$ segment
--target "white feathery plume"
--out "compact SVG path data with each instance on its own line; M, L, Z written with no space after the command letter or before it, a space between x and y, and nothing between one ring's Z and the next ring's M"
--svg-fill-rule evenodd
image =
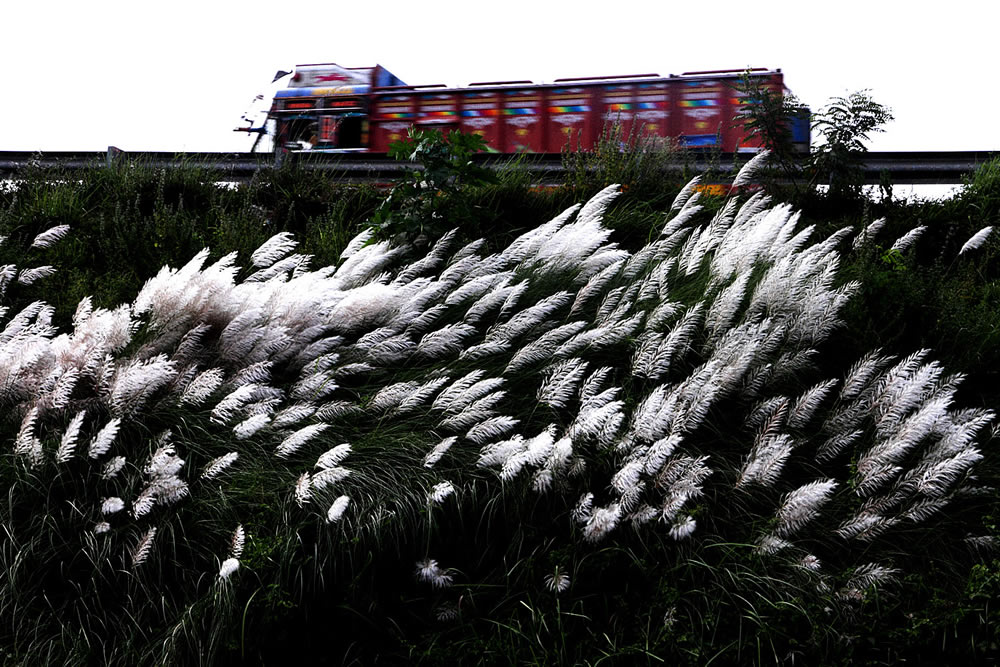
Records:
M770 151L762 150L757 153L754 157L741 167L732 184L734 188L748 184L754 181L758 173L770 158Z
M184 404L195 406L201 405L205 400L221 386L224 379L224 372L218 368L213 368L202 372L189 383L178 400L183 406Z
M333 466L331 467L322 469L311 476L311 485L313 490L321 490L331 485L338 483L351 475L353 471L339 466Z
M403 334L408 338L423 334L439 320L448 310L448 306L442 304L438 304L417 315L409 322ZM412 312L407 312L404 316L409 317Z
M708 311L705 324L712 336L717 337L731 326L742 304L751 275L748 273L744 273L739 276L716 297Z
M477 462L478 466L485 467L504 464L509 460L518 455L523 455L526 448L524 438L520 434L516 434L507 440L493 443L484 446L480 451L480 456ZM520 466L528 461L522 457Z
M113 409L121 415L138 411L155 392L166 385L177 376L176 364L161 354L149 359L130 361L119 367L111 383L109 401Z
M340 378L366 373L373 371L375 367L365 362L357 362L353 363L350 363L337 367L335 371L335 377Z
M92 296L84 296L79 302L73 316L72 321L74 328L81 328L91 316L93 312Z
M38 234L34 239L30 247L42 249L46 248L64 237L70 231L70 226L66 224L58 225Z
M116 456L109 460L102 469L101 478L106 480L114 478L123 468L126 463L126 458L123 456Z
M696 526L696 520L689 515L683 515L675 520L670 529L669 534L672 539L679 541L687 538L694 533Z
M837 535L845 539L856 539L862 542L870 542L900 521L898 518L892 518L869 512L862 512L841 524L839 528L835 531Z
M521 348L511 359L504 371L505 374L516 373L540 362L549 360L559 345L569 338L579 333L588 326L585 321L574 321L547 332L535 340Z
M419 580L429 583L435 588L444 588L450 586L453 581L453 577L445 570L441 568L436 560L432 559L427 559L416 563L416 574Z
M374 236L375 232L373 228L366 228L351 240L340 255L341 259L347 259L353 256L367 244Z
M369 283L350 289L334 307L329 315L329 320L340 332L357 332L383 326L399 313L402 305L402 293L396 288L378 283Z
M539 402L555 408L564 408L574 395L580 382L587 370L587 362L579 358L575 358L553 364L543 371L543 380L536 394Z
M851 400L860 395L894 358L890 356L882 356L879 348L868 353L852 366L848 373L840 394L841 400Z
M514 429L520 420L507 416L497 416L485 420L475 425L466 434L465 438L478 445L481 445L488 441L504 436Z
M761 537L758 542L755 550L762 555L773 555L792 546L790 542L772 534L768 534Z
M290 393L293 398L302 401L319 401L337 390L339 386L334 379L336 374L334 370L321 370L315 372L304 374L299 379L292 387Z
M233 429L233 433L238 440L243 440L249 438L267 426L271 421L270 415L265 413L251 415L252 416L236 425Z
M959 452L950 457L940 461L931 466L922 473L916 484L917 491L932 498L939 498L945 495L958 479L967 473L971 466L984 457L975 447Z
M460 397L464 395L468 390L482 379L486 372L482 370L475 370L462 377L457 379L436 397L431 406L433 410L449 412L455 412L460 411L465 404L460 401Z
M442 264L457 233L457 228L453 228L436 241L430 250L426 255L407 266L402 268L393 283L395 285L404 285L410 283L416 278L435 269ZM476 241L456 253L456 259L475 253L485 243Z
M220 423L225 423L231 420L242 407L253 399L261 386L254 383L249 383L239 387L219 401L213 409L211 420Z
M544 580L546 586L550 591L558 594L566 591L569 587L571 582L570 577L557 566L554 572L546 576Z
M652 521L660 516L660 510L648 504L642 504L627 517L636 529Z
M672 434L657 441L650 445L644 456L640 461L646 474L651 476L659 474L667 460L676 450L683 440L682 436L678 434Z
M643 465L641 461L634 460L627 463L611 477L611 486L622 496L626 495L633 489L639 485L639 481L643 470Z
M299 429L284 439L280 445L276 448L275 453L279 458L286 458L292 455L307 442L329 428L328 424L320 423L306 426Z
M292 234L288 232L282 232L273 236L253 252L251 256L251 264L256 267L261 268L269 267L277 261L283 258L293 251L298 244L293 238Z
M135 518L141 518L150 512L156 503L156 496L154 487L147 487L133 500L132 507L132 513Z
M752 451L748 461L742 470L735 488L741 488L750 484L759 484L766 487L772 486L777 481L792 450L791 438L786 433L759 438Z
M613 373L614 368L610 366L604 366L597 369L586 378L581 386L579 397L582 406L587 407L599 407L601 406L592 404L596 397L602 393L602 389L608 378ZM615 399L616 395L608 395L607 402Z
M733 222L734 227L740 228L752 222L756 216L764 212L770 207L772 199L764 191L760 191L753 194L740 208Z
M457 440L457 436L451 436L444 439L433 448L424 458L424 466L431 469L444 455L448 450Z
M659 331L663 330L665 325L674 318L674 316L682 310L683 306L680 302L662 301L651 312L647 321L646 328L649 331Z
M572 520L578 523L586 523L589 519L592 513L594 496L591 491L581 496L571 513Z
M342 443L322 454L317 461L315 467L326 469L337 466L351 453L352 449L351 445L347 443Z
M621 516L621 506L617 503L612 503L611 505L594 509L590 512L583 528L583 538L589 542L595 542L603 538L615 528Z
M589 300L603 293L608 286L619 274L625 264L625 260L623 259L614 262L592 276L588 280L577 292L571 307L570 314L572 316L578 314L582 308L586 305Z
M39 280L54 274L57 270L52 266L47 265L21 270L17 278L17 282L23 285L30 285Z
M240 561L235 557L231 557L223 561L218 574L218 578L223 581L228 580L230 576L238 570L240 566Z
M388 338L372 345L368 351L368 359L373 365L384 367L396 366L408 360L416 349L416 345L406 332Z
M326 403L318 408L314 414L314 418L326 422L333 421L343 417L356 416L363 412L362 408L356 404L348 401L337 400Z
M317 410L316 406L308 403L299 403L287 407L274 415L272 422L273 428L280 428L294 425L313 415Z
M227 386L235 389L241 386L253 383L262 385L270 382L272 375L271 370L274 363L265 360L251 364L237 372L227 384Z
M312 487L310 474L307 472L301 475L297 480L294 489L294 497L297 504L302 508L311 498Z
M210 480L216 478L232 465L238 459L239 455L237 452L230 452L214 459L207 464L201 476L201 480Z
M144 469L145 474L149 476L149 483L147 488L157 503L167 505L175 503L188 495L189 490L187 483L178 476L185 462L176 453L174 447L168 444L162 444L153 454ZM169 438L169 431L161 435L160 442L166 443Z
M229 556L236 559L240 558L244 549L245 537L245 532L242 524L239 524L232 535L230 542Z
M72 457L79 435L80 430L85 416L85 411L80 411L75 415L66 429L60 443L55 456L56 463L64 463Z
M428 494L428 501L434 504L440 504L451 495L454 493L455 489L453 484L449 481L445 481L434 485Z
M993 230L993 226L986 226L981 229L975 234L963 245L958 254L961 255L968 251L971 251L977 249L983 245Z
M281 282L287 281L289 272L297 275L308 267L309 263L312 259L312 255L293 254L279 260L272 264L253 273L244 280L245 283L251 283L256 282L265 283L272 280L277 280Z
M446 375L438 378L432 378L418 387L407 397L400 401L393 412L394 415L401 415L418 409L427 404L430 399L443 385L447 384L450 378Z
M913 243L917 241L927 228L926 226L921 225L911 230L895 241L890 249L902 252L909 248Z
M508 340L487 340L482 343L473 346L466 349L459 355L459 359L463 361L477 361L491 357L501 355L507 353L512 346L512 342Z
M775 532L782 537L786 537L799 530L819 515L820 508L826 503L838 484L831 479L808 483L785 495L777 514L778 523Z
M795 429L802 429L808 424L825 399L837 384L837 380L831 379L817 384L802 394L793 405L788 415L788 426Z
M950 498L926 498L915 502L905 511L900 515L903 519L907 519L917 523L927 520L945 508L949 503Z
M95 524L92 530L95 535L100 534L108 533L111 529L110 522L102 521Z
M491 273L474 278L462 284L448 295L442 305L451 306L470 300L478 299L489 291L496 285L504 282L512 276L512 272L507 271L498 273Z
M133 568L140 565L147 559L151 552L156 534L157 529L155 526L148 529L146 533L141 537L131 552Z
M879 233L886 223L886 218L879 218L868 225L860 232L853 242L853 248L856 249L866 244Z
M898 569L884 566L876 563L869 563L856 568L853 574L839 594L842 598L849 600L862 600L866 591L873 586L880 586L893 583L899 573Z
M443 428L459 431L467 430L475 424L496 416L495 408L508 394L504 391L494 391L462 408L461 412L442 419L439 425Z
M556 312L569 303L571 296L569 292L561 291L544 298L534 304L512 316L507 322L493 326L487 331L486 340L490 342L507 342L515 340L548 319Z
M326 521L331 523L340 521L350 502L350 498L344 494L334 500L327 512Z
M4 293L12 280L13 280L17 272L17 268L16 265L10 264L0 266L0 296Z
M97 458L105 454L109 449L118 433L121 422L120 418L113 418L94 437L89 446L88 454L89 458Z
M49 407L57 410L66 407L80 377L80 372L76 369L69 369L58 377L50 393L45 399Z
M516 300L527 286L527 282L523 281L514 285L508 284L508 281L504 280L490 291L483 295L469 307L464 317L464 321L473 324L477 323L491 311L502 307L512 295Z
M701 176L697 176L689 181L681 190L675 198L671 205L670 210L675 211L681 210L688 202L691 197L698 194L696 189L702 180Z
M410 396L419 389L420 385L414 381L408 381L391 384L384 387L376 393L367 406L368 411L375 412L383 412L397 407Z
M821 463L826 463L837 457L840 453L854 445L864 433L862 430L855 430L845 433L837 433L829 438L817 448L816 460Z
M110 497L102 500L100 512L105 515L112 514L122 511L124 509L125 505L124 501L118 497Z

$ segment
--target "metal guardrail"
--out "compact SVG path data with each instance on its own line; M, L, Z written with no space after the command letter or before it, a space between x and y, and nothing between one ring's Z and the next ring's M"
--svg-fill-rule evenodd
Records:
M156 168L197 167L212 171L219 180L246 181L260 170L276 167L275 155L267 153L213 153L127 152L111 147L105 152L22 152L0 151L0 178L11 178L31 168L73 170L107 167L115 164L134 163ZM886 176L894 184L956 184L983 163L1000 158L1000 151L966 151L962 152L870 152L862 159L865 182L877 184ZM332 171L348 182L390 181L414 166L392 160L384 155L356 153L291 153L284 156L284 162L294 162L305 168ZM515 157L483 154L475 158L485 164L498 167L512 163L534 175L541 182L556 183L563 174L561 156L557 154L527 154ZM722 154L714 156L691 154L682 166L695 174L710 171L723 176L731 174L749 158L745 155Z

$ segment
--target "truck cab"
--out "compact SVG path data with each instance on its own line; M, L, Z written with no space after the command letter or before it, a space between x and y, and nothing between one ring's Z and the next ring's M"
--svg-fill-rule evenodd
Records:
M369 68L345 68L332 63L297 65L285 88L276 91L268 116L274 123L273 137L276 151L345 152L363 152L369 150L369 103L371 91L376 88L404 85L402 81L380 66Z

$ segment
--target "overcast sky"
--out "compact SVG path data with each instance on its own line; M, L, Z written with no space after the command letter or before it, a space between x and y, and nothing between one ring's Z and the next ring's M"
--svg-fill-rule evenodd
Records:
M172 2L38 0L6 3L0 25L0 150L104 150L111 144L128 151L248 151L252 139L233 130L254 95L265 90L275 71L299 63L335 62L347 67L382 65L408 83L463 85L473 81L525 78L544 83L559 77L757 67L782 68L789 88L815 110L832 97L867 88L876 100L891 107L897 119L870 143L873 150L1000 150L1000 84L997 79L1000 2L959 0L932 4L909 1L773 2L694 1L558 2L507 0L500 2L433 2L256 1L176 0Z

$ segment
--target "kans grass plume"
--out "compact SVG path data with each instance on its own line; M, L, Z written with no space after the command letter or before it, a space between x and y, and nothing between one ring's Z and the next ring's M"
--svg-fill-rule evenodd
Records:
M422 257L405 265L402 250L363 234L349 244L338 266L311 268L289 234L278 234L249 258L255 271L241 282L235 254L207 265L208 251L149 280L131 306L109 311L82 302L70 332L57 333L40 301L9 318L0 336L0 396L9 414L6 475L19 510L5 519L11 542L3 551L8 583L42 572L58 580L73 549L82 553L58 595L3 584L4 621L16 637L64 631L55 624L21 625L10 614L53 618L40 603L60 605L94 644L117 641L101 613L163 628L182 628L187 608L206 594L200 576L237 582L246 524L297 544L305 534L316 543L292 554L321 581L326 565L358 545L381 544L387 554L408 552L404 544L386 547L386 540L421 542L442 512L502 495L511 527L544 496L554 531L582 553L622 537L671 538L662 557L682 562L703 552L722 571L752 563L777 600L798 594L836 611L824 623L848 618L870 590L897 582L898 543L946 539L936 523L945 508L979 491L974 476L981 437L995 419L991 410L954 406L960 380L920 353L899 360L875 350L852 367L819 369L818 354L842 325L839 314L858 286L836 278L849 229L815 241L791 209L756 195L743 203L733 197L708 221L699 222L694 185L677 197L661 236L633 254L617 247L601 220L616 186L486 256L481 242L454 249L450 233ZM459 575L430 559L398 562L399 572L444 591ZM95 612L83 590L98 579L128 593L112 598L122 609ZM728 561L708 546L750 544L753 554ZM561 569L537 585L559 593L569 591L569 577ZM50 531L47 551L30 542L31 531ZM48 271L44 268L20 272L25 285ZM919 228L894 244L901 250L917 240ZM221 567L213 547L232 544Z

